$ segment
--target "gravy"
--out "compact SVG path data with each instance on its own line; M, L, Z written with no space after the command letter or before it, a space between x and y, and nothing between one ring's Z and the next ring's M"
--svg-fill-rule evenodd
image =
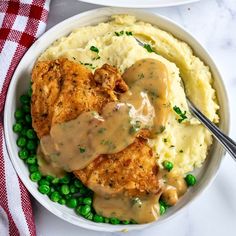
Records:
M50 131L50 135L42 137L40 141L40 147L47 161L47 169L49 163L53 163L58 167L70 172L74 170L82 169L92 162L95 158L101 154L109 154L116 153L122 150L135 141L135 132L132 132L133 125L136 116L142 118L142 126L151 125L154 116L154 112L147 98L144 98L142 103L137 111L131 104L121 103L109 103L104 108L101 115L95 112L85 112L83 113L75 119L64 123L54 125ZM42 172L44 173L43 168L41 165ZM132 110L132 116L130 114Z
M158 219L159 215L159 200L160 194L156 195L150 195L142 197L137 197L131 198L123 195L119 195L115 197L105 197L95 194L93 201L93 206L96 212L101 215L105 217L115 217L121 220L133 220L138 223L146 223L154 221Z
M120 96L120 101L107 104L100 115L96 112L84 112L75 119L70 121L55 125L51 127L50 134L41 138L40 143L40 148L44 156L45 161L41 161L40 169L44 175L49 172L52 174L55 167L57 170L54 174L58 173L58 169L70 172L74 170L82 169L94 160L99 154L110 154L119 152L134 142L137 131L143 128L150 129L153 138L157 135L165 124L167 117L167 108L168 84L167 71L165 65L158 61L153 59L144 59L137 62L125 71L123 77L129 87L128 91Z
M126 93L120 95L119 102L108 103L103 109L102 113L92 112L84 112L75 119L70 121L55 125L51 127L50 134L41 138L39 147L40 163L40 169L43 174L51 174L56 176L60 176L65 171L69 172L84 168L101 154L110 154L119 152L134 142L137 132L141 129L148 129L151 133L151 138L155 138L161 131L165 125L168 115L168 92L169 88L168 73L165 65L158 61L153 59L144 59L138 61L124 72L123 78L130 88ZM107 217L116 217L122 220L128 220L132 219L139 223L145 223L153 221L157 219L159 215L159 199L161 192L156 195L152 194L133 198L129 197L124 194L103 196L100 192L94 189L94 207L97 213ZM162 177L156 176L162 183Z
M160 132L165 124L167 119L168 109L168 96L169 86L168 73L165 65L159 61L154 59L143 59L136 62L136 63L126 70L122 77L125 81L129 87L129 92L121 96L121 101L124 100L129 103L133 104L133 105L137 110L142 100L141 96L144 92L147 95L155 111L155 115L152 126L149 127L152 133L152 138L155 138Z

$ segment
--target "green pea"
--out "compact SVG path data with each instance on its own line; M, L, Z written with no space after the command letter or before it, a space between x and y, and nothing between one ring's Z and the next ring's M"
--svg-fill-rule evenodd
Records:
M31 173L30 178L33 182L36 182L40 180L41 178L41 173L38 171Z
M78 204L83 204L83 199L85 198L81 197L79 197L77 198Z
M83 199L83 204L90 205L92 205L92 198L88 197L87 197Z
M47 175L45 178L47 181L52 182L52 180L55 178L53 176Z
M26 113L30 113L30 106L25 104L25 105L22 106L23 111Z
M110 218L111 225L112 224L116 225L120 223L120 220L114 217Z
M61 186L61 193L64 195L66 195L70 193L70 189L68 185L64 184Z
M26 163L29 164L36 164L37 162L36 156L34 155L29 156L26 160Z
M84 217L88 220L91 220L92 222L94 215L92 212L90 212Z
M51 183L55 185L59 184L60 179L59 178L55 178L50 182L53 182Z
M68 194L64 196L66 200L70 199L72 196L72 194Z
M126 220L122 221L122 225L123 224L127 225L131 223L130 222L129 220Z
M35 164L30 164L29 166L28 164L29 171L32 173L38 171L38 166Z
M73 195L73 193L77 193L78 192L78 188L74 185L70 185L69 189L70 187L70 191Z
M24 113L21 109L17 109L14 114L16 120L20 120L20 119L24 118Z
M50 199L54 202L58 202L59 201L61 197L59 193L60 192L55 191L51 193L53 194L50 195Z
M32 122L32 118L30 114L26 114L28 115L25 115L25 118L26 122L31 124Z
M51 186L51 189L50 193L52 193L56 191L54 187L55 186Z
M82 182L80 180L76 179L74 181L74 185L79 188L82 188L83 186Z
M67 184L70 182L70 178L71 179L69 175L66 175L60 179L60 183Z
M29 154L27 149L21 149L20 151L19 149L18 156L21 157L19 158L23 160L27 159Z
M173 168L173 163L169 161L166 160L162 163L164 167L167 171L171 171Z
M21 136L17 139L17 145L18 147L22 147L26 146L27 142L26 138Z
M160 210L159 208L160 214L161 215L163 215L166 211L166 207L164 205L160 204Z
M62 198L58 201L59 204L64 205L66 204L66 200Z
M27 130L27 128L23 128L21 132L22 137L23 136L26 136Z
M81 207L80 214L83 216L87 215L90 211L91 213L91 207L88 205L84 205L82 206Z
M26 147L27 149L32 151L35 150L36 150L37 146L36 142L33 140L28 140Z
M130 222L130 224L137 224L137 222L135 220L131 219Z
M80 205L75 209L75 212L79 215L81 215L81 208L84 206Z
M30 102L30 97L29 96L24 94L25 95L21 95L20 98L20 102L23 104L29 104Z
M36 138L36 134L34 130L32 129L28 129L26 133L27 138L31 139L35 139Z
M22 130L23 129L22 124L18 123L15 123L13 126L13 131L16 133L20 133Z
M185 178L185 180L188 186L194 186L195 185L197 181L195 176L191 174L188 174Z
M48 194L50 191L50 187L47 185L40 185L38 188L39 192L43 194Z
M103 216L95 214L93 218L93 221L97 223L103 223L104 221L104 220Z
M110 221L110 219L106 217L104 217L104 223L109 223Z
M22 127L24 127L26 122L25 121L22 117L21 119L18 119L17 122L18 123L22 125Z
M75 198L71 198L66 201L66 205L70 208L76 208L78 204L77 201L77 199Z
M42 179L39 181L39 185L48 185L49 186L50 185L49 181L45 179Z
M80 188L79 192L81 195L85 195L88 191L86 187L82 187L84 188Z

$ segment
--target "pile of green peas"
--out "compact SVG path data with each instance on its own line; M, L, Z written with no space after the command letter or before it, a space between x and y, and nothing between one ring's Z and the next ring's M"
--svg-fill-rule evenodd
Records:
M13 130L18 136L16 143L19 148L18 157L23 160L28 167L31 181L37 182L38 186L38 191L42 194L47 195L51 201L64 205L70 208L74 209L77 214L91 221L99 223L108 223L116 225L119 224L133 224L137 223L133 221L121 221L115 217L109 218L104 217L96 213L93 207L93 192L85 186L84 186L80 180L75 177L72 173L68 173L62 178L56 178L50 175L44 176L40 173L36 154L39 141L35 132L32 127L31 108L31 96L32 92L30 88L27 93L22 95L20 98L20 102L21 106L17 109L14 114L16 122L13 126Z

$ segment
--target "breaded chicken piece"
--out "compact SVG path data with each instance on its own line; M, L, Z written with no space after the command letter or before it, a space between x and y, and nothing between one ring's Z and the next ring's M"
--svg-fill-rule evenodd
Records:
M151 193L156 194L160 191L160 184L157 177L158 169L155 156L154 156L151 148L146 144L146 140L140 138L136 138L135 142L120 152L115 154L104 155L100 155L96 160L91 163L85 168L81 170L75 171L74 170L74 174L87 186L95 192L99 193L101 195L105 196L110 194L114 195L122 192L130 196L138 196Z
M84 66L68 60L69 59L60 59L52 61L46 61L38 62L34 67L32 73L32 104L31 106L32 122L33 127L39 138L45 135L49 134L50 128L54 124L68 121L74 119L84 111L88 111L92 110L100 112L104 105L112 101L117 100L115 92L125 92L128 88L115 68L105 64L104 66L96 71L94 75ZM107 80L112 81L112 83L105 81ZM104 79L99 80L99 76ZM109 76L107 75L107 71L109 71Z
M92 110L100 112L105 104L109 102L118 100L118 94L127 91L128 87L115 67L106 64L95 71L94 75L84 66L65 59L59 59L52 61L46 61L38 62L35 66L32 73L33 88L31 109L33 126L39 138L48 134L52 125L68 121L74 119L83 112ZM102 195L107 193L114 194L124 191L127 194L132 196L153 193L157 193L160 189L160 184L157 177L158 170L155 157L151 149L147 144L144 138L148 136L149 131L145 130L141 130L134 143L129 146L119 153L99 156L85 168L81 170L74 171L74 173L83 183L96 192L99 190Z

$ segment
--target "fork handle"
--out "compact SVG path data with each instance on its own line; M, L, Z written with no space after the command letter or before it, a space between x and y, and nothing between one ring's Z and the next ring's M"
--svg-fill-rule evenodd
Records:
M224 148L233 158L236 162L236 144L231 138L226 135L212 122L204 115L203 114L199 109L195 107L191 101L187 100L190 110L191 113L205 126L206 126L216 139L221 143Z

